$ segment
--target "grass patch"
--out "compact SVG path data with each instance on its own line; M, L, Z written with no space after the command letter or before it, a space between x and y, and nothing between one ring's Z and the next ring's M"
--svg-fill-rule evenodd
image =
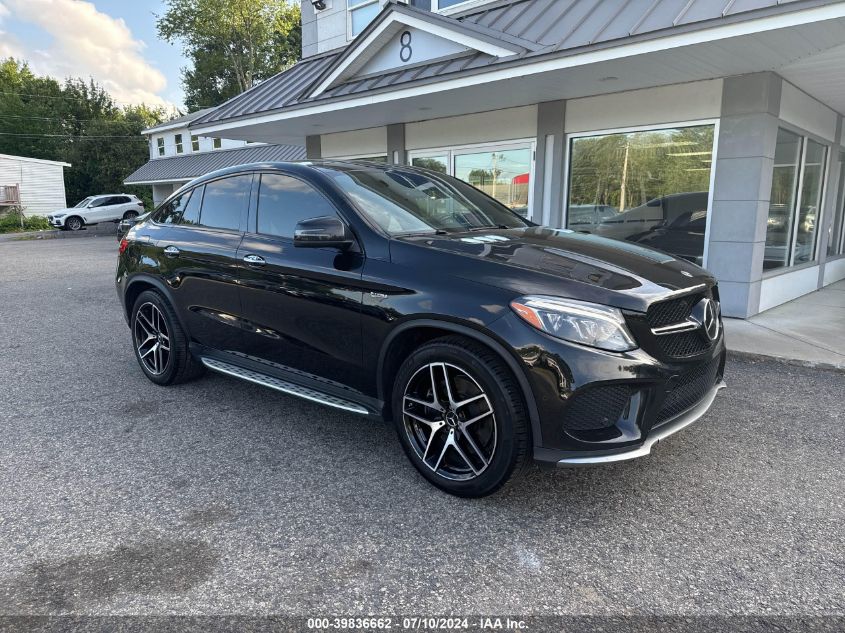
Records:
M8 213L0 217L0 234L22 232L49 230L53 229L46 218L42 216L27 216L20 210L13 210Z

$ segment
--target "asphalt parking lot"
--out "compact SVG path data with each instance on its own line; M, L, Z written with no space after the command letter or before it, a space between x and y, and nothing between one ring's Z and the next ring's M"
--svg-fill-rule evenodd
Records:
M845 614L845 478L845 375L772 363L734 360L726 371L728 384L707 418L662 444L646 459L595 469L547 472L535 468L500 494L476 502L452 498L430 487L406 461L390 428L217 375L171 389L149 384L137 366L112 282L117 244L110 238L0 243L0 614L71 613L96 614L505 614Z

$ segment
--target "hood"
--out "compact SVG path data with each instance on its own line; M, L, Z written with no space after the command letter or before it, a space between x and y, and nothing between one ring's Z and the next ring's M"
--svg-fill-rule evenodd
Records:
M705 270L691 263L668 254L627 242L543 226L511 229L495 229L455 234L400 237L397 242L431 249L474 260L478 265L450 265L448 274L511 290L518 294L545 294L593 301L622 308L645 311L650 303L671 294L715 283L713 277Z
M83 210L72 208L66 208L64 209L56 210L49 213L48 215L53 216L59 215L63 214L78 213Z

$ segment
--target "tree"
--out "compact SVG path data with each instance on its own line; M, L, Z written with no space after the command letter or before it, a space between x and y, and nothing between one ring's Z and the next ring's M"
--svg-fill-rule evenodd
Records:
M140 131L164 120L166 111L143 106L118 107L107 92L93 80L68 79L62 84L54 79L34 75L26 63L11 58L0 61L0 153L67 162L73 166L65 171L67 200L71 205L90 195L115 192L135 193L151 204L149 188L127 187L122 183L126 177L149 159L147 142Z
M181 42L192 63L190 68L183 69L182 74L188 110L192 111L209 106L215 106L294 64L301 56L301 30L299 4L290 4L285 0L165 0L166 11L156 19L159 36L170 43Z

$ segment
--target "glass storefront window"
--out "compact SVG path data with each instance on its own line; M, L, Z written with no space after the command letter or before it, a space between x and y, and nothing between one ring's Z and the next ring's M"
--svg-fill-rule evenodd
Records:
M808 138L804 162L801 190L801 203L799 209L794 252L794 265L816 260L817 229L821 216L822 195L825 171L827 147Z
M531 166L531 149L520 149L498 150L473 153L455 154L454 175L499 201L523 217L528 216L530 174Z
M637 243L668 252L701 265L703 259L714 136L714 125L695 126L580 137L571 140L567 216L567 227L574 230Z
M414 152L409 156L411 165L454 176L483 191L523 217L531 218L531 180L532 176L534 144L529 142L511 142L495 145L475 146Z
M764 259L764 269L769 270L814 261L817 257L818 227L821 217L827 154L827 146L784 129L779 129L775 155Z
M411 161L412 166L429 169L435 171L445 174L448 174L448 156L442 155L443 156L420 157L413 158Z
M770 202L767 223L766 243L764 261L764 270L788 266L792 231L792 219L797 192L799 168L803 140L801 136L780 128L777 137Z
M828 255L837 255L843 253L843 221L845 218L845 152L840 152L839 157L839 176L838 197L836 206L834 219L830 228L827 251Z

